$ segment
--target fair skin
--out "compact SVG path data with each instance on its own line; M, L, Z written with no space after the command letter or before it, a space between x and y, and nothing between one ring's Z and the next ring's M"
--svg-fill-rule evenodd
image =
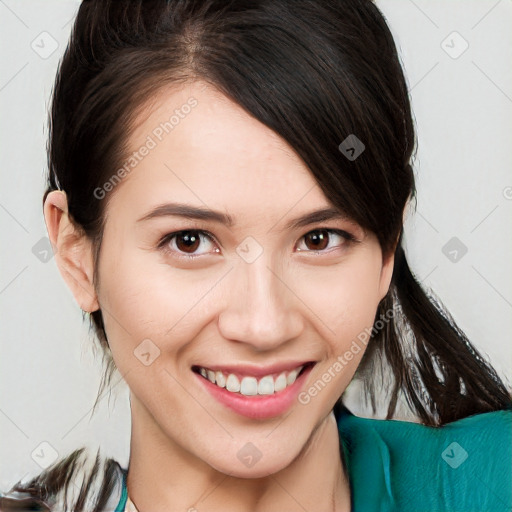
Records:
M249 418L215 399L193 368L243 364L256 369L279 363L314 362L309 373L304 375L300 390L307 390L326 373L366 327L371 329L378 303L387 294L393 269L393 257L384 259L376 237L348 219L331 219L300 227L286 227L289 222L304 214L331 206L303 161L284 140L209 85L197 82L163 91L144 112L129 139L131 152L141 147L155 128L193 95L199 103L138 164L111 193L98 268L100 283L93 284L92 244L70 224L64 192L50 192L44 206L45 219L59 269L81 308L88 312L101 308L114 362L130 388L132 426L127 491L140 512L179 510L256 512L285 511L350 511L350 485L340 463L338 429L331 409L349 383L364 353L364 346L307 405L295 399L284 413L268 418ZM194 220L169 215L138 221L157 205L176 201L229 214L234 222L231 227L212 220ZM166 242L167 252L157 246L166 234L195 229L212 234L211 240L204 236L191 250L180 236ZM142 341L148 339L161 352L148 366L134 355ZM249 235L257 243L249 251L263 250L255 260L248 262L237 251ZM250 442L262 456L251 466L242 463L238 454ZM305 236L319 229L327 241L323 245ZM331 229L345 230L359 241L350 243ZM178 256L188 254L197 256L190 262Z

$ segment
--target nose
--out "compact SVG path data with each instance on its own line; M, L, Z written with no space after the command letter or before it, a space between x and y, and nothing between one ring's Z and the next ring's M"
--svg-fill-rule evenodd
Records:
M268 260L262 256L250 264L239 260L223 290L223 308L218 318L218 324L221 335L226 339L248 344L258 351L272 350L292 339L298 337L304 329L304 318L300 311L301 300L294 292L293 282L290 282L290 278L270 266Z

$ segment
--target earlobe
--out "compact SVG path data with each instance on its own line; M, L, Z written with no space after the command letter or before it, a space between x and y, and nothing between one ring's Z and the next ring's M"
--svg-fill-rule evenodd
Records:
M383 265L381 271L380 281L379 286L379 295L381 300L385 297L388 292L390 285L392 277L394 265L394 253L391 253L387 258L383 260Z
M395 243L392 250L389 255L385 258L383 257L380 282L380 287L379 291L381 300L385 297L389 290L393 274L395 259L396 250L401 242L401 237L403 230L403 222L402 227L398 235L395 240ZM403 212L403 221L406 217L407 204Z
M74 296L81 309L88 312L92 312L100 309L93 281L94 268L93 261L93 248L90 239L69 219L66 194L62 191L52 191L47 195L44 205L44 216L49 236L55 255L55 260L61 274Z

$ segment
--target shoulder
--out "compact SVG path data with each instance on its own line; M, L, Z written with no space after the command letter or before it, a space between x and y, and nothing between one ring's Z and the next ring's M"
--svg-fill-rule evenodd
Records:
M356 417L344 406L337 419L343 453L344 452L353 490L355 512L366 510L366 503L387 503L381 510L443 510L448 511L477 510L510 511L512 507L512 491L510 477L510 468L512 464L512 409L477 414L437 427L399 420L381 420Z
M49 511L96 510L103 512L114 512L122 494L124 470L116 460L102 456L99 449L94 454L86 448L79 448L57 461L38 475L23 483L19 481L6 492L0 492L0 512L26 510Z

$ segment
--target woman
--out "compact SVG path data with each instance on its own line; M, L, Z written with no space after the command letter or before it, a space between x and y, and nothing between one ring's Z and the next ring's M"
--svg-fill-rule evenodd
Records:
M44 214L59 269L83 311L89 313L108 361L104 385L117 367L130 388L132 427L128 469L99 455L92 461L79 449L1 499L1 510L127 510L348 511L389 510L509 510L511 501L505 472L510 463L511 395L491 366L483 360L441 304L425 293L409 269L402 245L404 211L416 192L410 163L415 139L407 88L392 37L381 13L370 0L176 1L82 1L57 77L52 101L48 186L44 196ZM391 381L387 420L358 419L340 400L355 375L363 380L372 403L387 367ZM391 420L401 397L422 423Z

